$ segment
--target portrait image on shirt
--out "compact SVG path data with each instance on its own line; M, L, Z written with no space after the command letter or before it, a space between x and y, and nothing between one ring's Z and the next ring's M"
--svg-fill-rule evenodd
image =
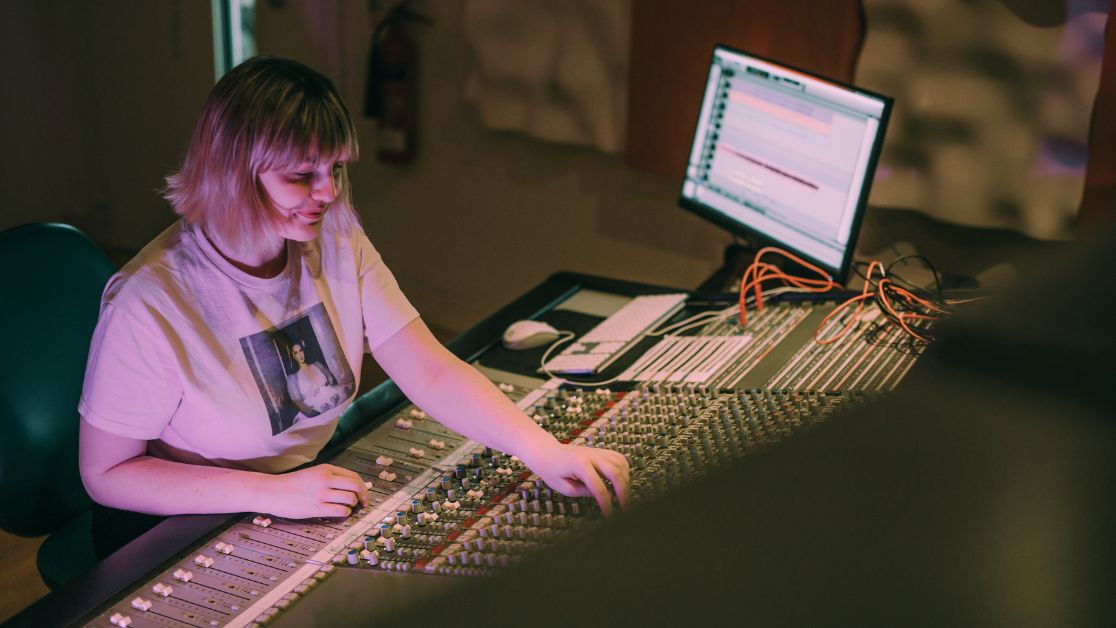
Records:
M296 317L274 328L265 330L240 338L240 344L251 369L271 422L272 434L276 435L288 429L302 418L317 416L339 406L349 399L355 388L355 377L341 349L336 333L323 304L319 303Z

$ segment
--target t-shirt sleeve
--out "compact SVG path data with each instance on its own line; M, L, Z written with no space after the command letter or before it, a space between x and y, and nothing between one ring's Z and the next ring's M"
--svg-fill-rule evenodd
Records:
M360 257L359 282L363 311L365 338L369 352L373 351L393 335L419 316L418 312L407 299L400 289L394 277L363 231L358 231L357 238Z
M167 340L153 326L153 322L147 323L110 302L103 304L91 344L78 411L84 419L97 428L120 436L145 440L157 439L171 420L182 399L181 380Z

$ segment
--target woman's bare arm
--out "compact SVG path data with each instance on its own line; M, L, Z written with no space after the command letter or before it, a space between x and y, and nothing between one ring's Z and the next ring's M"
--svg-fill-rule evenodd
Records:
M158 515L259 512L294 518L347 516L357 504L367 504L367 491L360 477L354 472L331 465L321 465L286 474L278 475L174 462L147 455L147 441L114 435L90 424L83 418L80 426L79 469L87 491L97 503L114 508Z
M614 451L561 444L522 412L481 373L452 354L435 339L421 319L416 319L377 347L374 354L380 365L410 399L446 426L478 442L517 456L553 488L569 496L593 496L605 513L611 512L611 500L604 478L609 480L622 505L627 503L629 486L629 466L624 456Z

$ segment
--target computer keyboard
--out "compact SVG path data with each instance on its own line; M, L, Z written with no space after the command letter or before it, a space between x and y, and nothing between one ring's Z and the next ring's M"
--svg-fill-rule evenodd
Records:
M686 293L637 296L546 363L546 370L553 373L572 374L592 374L599 373L637 342L645 333L661 323L683 307L687 297Z

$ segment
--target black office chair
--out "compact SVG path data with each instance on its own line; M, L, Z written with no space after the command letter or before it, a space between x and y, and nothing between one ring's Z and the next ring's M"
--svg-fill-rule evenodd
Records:
M79 423L78 404L91 336L97 320L102 289L115 270L103 252L81 232L68 225L38 222L0 232L0 291L5 297L0 312L0 528L21 536L33 537L50 534L38 552L37 565L44 582L53 589L82 574L96 563L90 528L92 503L81 482L77 468Z

